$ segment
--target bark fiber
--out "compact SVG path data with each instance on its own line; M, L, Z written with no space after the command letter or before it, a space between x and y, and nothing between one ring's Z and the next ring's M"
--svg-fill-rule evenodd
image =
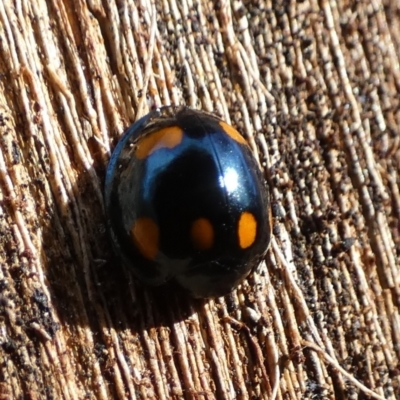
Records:
M310 0L294 1L86 0L0 0L0 399L315 399L400 398L400 267L398 259L400 251L400 107L400 3L396 1L360 1ZM206 301L188 300L166 288L154 290L143 286L115 259L106 230L102 192L107 161L119 137L132 122L151 108L171 104L184 104L218 114L242 131L263 166L271 194L275 241L259 269L230 296Z

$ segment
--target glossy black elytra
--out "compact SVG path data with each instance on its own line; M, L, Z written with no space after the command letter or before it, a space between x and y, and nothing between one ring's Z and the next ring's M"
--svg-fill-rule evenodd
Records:
M159 108L148 114L130 127L118 144L111 158L107 171L105 187L105 199L108 222L114 246L125 264L131 267L141 281L154 285L158 285L173 279L195 297L212 297L226 294L235 288L261 260L268 248L271 234L268 191L260 170L245 140L235 129L213 115L184 107L170 107Z

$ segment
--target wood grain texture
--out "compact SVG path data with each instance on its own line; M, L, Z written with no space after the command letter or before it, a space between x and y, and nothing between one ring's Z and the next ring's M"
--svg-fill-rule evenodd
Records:
M2 0L0 10L0 399L351 399L371 397L390 399L400 398L400 231L400 107L400 4L396 1L239 1L62 0ZM184 104L220 115L244 134L263 166L270 187L273 207L275 242L261 267L229 297L205 301L189 301L167 287L151 289L139 284L114 256L106 230L102 192L107 161L119 137L134 120L156 106Z

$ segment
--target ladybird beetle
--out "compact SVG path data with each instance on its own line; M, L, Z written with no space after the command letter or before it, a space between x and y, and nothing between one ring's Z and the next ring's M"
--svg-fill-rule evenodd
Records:
M105 188L105 201L108 223L115 249L125 264L131 267L139 279L151 285L159 285L172 279L195 297L204 298L224 295L234 289L260 261L268 249L271 233L268 190L258 165L245 140L234 128L213 115L185 107L166 106L151 112L139 120L128 129L114 150L107 169Z

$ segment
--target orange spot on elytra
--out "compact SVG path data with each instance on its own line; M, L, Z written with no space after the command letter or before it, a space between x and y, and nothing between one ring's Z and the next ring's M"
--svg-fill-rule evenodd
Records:
M156 223L152 219L145 217L143 217L136 220L133 225L131 229L131 237L137 247L143 256L151 260L155 258L158 252L159 248L159 229Z
M233 127L222 121L219 121L221 127L222 127L226 134L228 134L232 139L241 144L243 144L247 145L247 143L244 137L235 129Z
M214 231L213 227L211 223L208 219L204 218L199 218L193 222L190 233L192 241L195 247L200 250L207 250L211 248L214 242Z
M242 249L245 249L251 246L254 242L256 237L257 227L257 222L255 217L252 213L248 212L243 212L239 219L238 228L238 232L239 244Z
M135 152L136 158L143 159L147 157L155 151L164 148L173 148L181 143L183 136L183 130L178 126L171 126L152 132L137 142L137 147Z

